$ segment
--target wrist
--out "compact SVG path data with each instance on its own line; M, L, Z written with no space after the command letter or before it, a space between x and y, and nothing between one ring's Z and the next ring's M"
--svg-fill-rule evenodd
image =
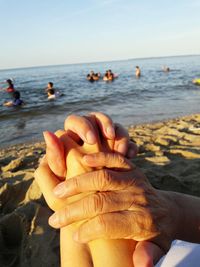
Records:
M200 198L193 196L185 194L172 192L174 196L174 203L177 208L178 212L178 227L176 228L175 237L177 239L183 240L189 242L200 243L200 208L199 210L200 204Z
M184 223L183 225L184 219L184 212L181 205L180 204L180 194L175 192L169 191L160 191L165 201L166 205L166 212L169 214L165 215L169 218L167 219L168 223L168 229L166 229L166 233L167 231L171 240L171 241L175 239L180 239L181 234L184 228Z
M169 193L171 197L173 205L171 213L175 223L174 222L174 227L172 235L173 239L181 239L183 231L184 233L185 225L185 215L184 208L181 201L181 194L176 192L171 192L173 191L169 192Z

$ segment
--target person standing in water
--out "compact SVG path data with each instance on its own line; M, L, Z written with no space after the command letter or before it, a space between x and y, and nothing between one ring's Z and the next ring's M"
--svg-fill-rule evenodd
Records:
M139 66L136 66L135 69L135 75L138 79L141 75L141 71Z

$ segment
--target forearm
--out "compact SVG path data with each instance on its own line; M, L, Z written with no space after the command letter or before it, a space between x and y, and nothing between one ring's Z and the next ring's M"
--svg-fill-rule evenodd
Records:
M175 238L176 239L184 240L189 242L200 243L200 198L184 194L172 192L169 192L173 194L174 199L174 203L177 207L177 211L180 216L177 227L176 231Z
M74 231L73 226L69 226L67 227L63 227L60 231L60 243L61 263L61 267L92 267L93 265L91 254L89 248L86 244L80 244L74 241L72 236Z

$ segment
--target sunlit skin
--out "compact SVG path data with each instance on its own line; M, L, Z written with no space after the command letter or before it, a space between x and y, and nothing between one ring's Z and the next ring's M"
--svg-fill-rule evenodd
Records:
M101 266L120 267L123 261L123 266L128 267L133 266L133 262L132 257L136 242L132 240L98 240L90 242L88 245L83 244L79 244L73 240L73 234L77 228L80 224L75 223L71 225L63 228L62 228L60 233L61 237L60 241L61 247L61 260L62 266L71 266L75 267L86 266L92 266L99 267ZM93 168L87 167L82 163L82 157L86 154L94 153L100 151L113 151L114 141L112 140L107 140L98 138L97 144L93 145L89 145L85 143L81 146L77 144L69 137L64 133L65 132L60 131L57 134L64 145L64 152L61 144L55 137L50 134L46 133L46 138L52 139L52 142L57 143L56 146L60 148L60 154L65 153L67 170L66 179L69 179L74 176L89 172L93 170ZM83 198L83 194L78 195L78 196L68 199L68 203L76 201L78 199ZM57 210L61 208L60 204L58 203L54 206L54 210ZM125 164L124 163L124 167L128 169L131 167ZM96 200L98 201L98 197ZM94 203L95 206L95 200Z
M56 136L62 136L61 140L54 135L46 132L44 135L47 147L46 154L35 172L35 177L37 181L49 207L54 211L58 210L62 218L56 221L52 221L52 215L49 221L50 225L56 228L61 228L67 225L66 221L68 217L77 217L80 211L80 205L77 201L71 204L76 205L78 204L77 208L71 209L74 214L64 211L70 203L66 197L58 198L54 193L54 188L58 185L62 185L61 180L65 179L66 175L66 157L64 147L62 141L66 143L63 139L69 137L79 144L82 142L90 144L95 144L99 138L96 134L96 130L88 120L88 116L95 118L95 123L98 127L105 140L114 140L109 142L115 154L106 152L108 155L104 158L103 152L99 153L102 161L97 160L92 165L88 164L84 157L83 162L85 166L89 166L93 169L98 168L92 172L85 173L80 176L75 176L81 178L81 182L85 180L84 185L85 189L82 191L71 191L70 196L82 192L91 192L86 196L85 194L79 195L86 202L83 208L86 217L89 217L93 209L97 209L96 212L99 213L100 211L98 207L100 202L96 205L92 205L90 210L90 200L88 206L88 197L91 198L97 190L101 193L101 187L107 185L106 181L109 182L106 177L108 169L110 168L122 174L122 177L130 172L133 166L123 157L132 158L136 156L137 152L137 147L129 139L128 133L120 124L113 124L112 120L106 115L100 112L94 112L86 117L83 116L71 115L65 120L65 131L60 130L56 132ZM159 259L163 252L151 242L142 241L137 243L136 248L132 256L134 266L139 267L152 267L154 259ZM81 266L93 266L90 250L88 246L80 245L74 242L72 247L72 243L70 247L66 246L64 252L70 248L73 262L72 265L74 266L76 258L72 252L79 255L77 265L81 262ZM127 224L126 218L115 230L109 233L103 238L116 240L115 233L120 239L125 237L121 234L122 225ZM91 186L91 177L94 181L95 188L91 190L86 188ZM64 262L66 254L62 254L61 262ZM106 204L105 208L113 207L111 202L108 207ZM96 229L88 228L95 234ZM103 262L98 253L99 261ZM78 187L80 182L72 187ZM101 170L101 168L109 168L106 170ZM135 239L126 237L125 239ZM115 186L109 189L113 190ZM80 221L78 218L74 221ZM153 236L150 230L150 236ZM129 266L133 266L131 262ZM121 184L120 179L118 184ZM70 235L70 240L73 238ZM118 259L123 261L123 258ZM128 262L126 257L125 262ZM65 180L68 181L75 179ZM114 236L112 238L110 234ZM93 238L93 240L98 238Z
M51 169L57 167L56 171L60 172L56 177L49 167L47 169L47 159L44 159L40 166L40 174L37 175L41 177L41 171L48 172L51 177L51 180L46 180L45 176L42 175L44 179L37 179L46 200L51 209L55 211L61 209L68 203L84 197L84 194L65 200L60 200L55 197L52 192L54 190L47 190L47 182L49 187L53 188L61 181L57 178L63 179L63 175L66 171L66 179L92 170L95 168L85 167L82 163L82 157L86 154L102 151L111 151L116 149L116 146L124 154L126 150L124 150L125 145L128 148L124 137L119 137L112 140L108 140L105 138L100 139L97 132L96 134L97 140L96 144L89 145L85 142L81 145L79 145L74 141L64 131L59 131L55 134L61 139L59 139L54 135L50 133L45 133L45 139L47 143L47 148L49 143L57 153L48 153L48 149L47 149L48 161L51 165ZM131 240L101 240L93 241L88 244L79 244L73 240L73 234L80 224L79 222L61 229L60 233L61 237L61 262L62 266L74 266L72 267L81 266L85 267L96 266L96 267L103 266L110 266L116 267L121 266L122 261L125 267L133 266L132 257L135 245L135 241ZM109 123L107 126L108 133L112 136L113 135ZM128 164L124 164L124 168L132 168ZM62 158L67 159L63 165ZM136 150L130 145L132 151ZM104 129L102 129L105 136L105 126ZM124 134L123 131L119 135ZM123 144L120 149L121 142Z
M144 174L127 159L119 154L133 157L137 152L127 139L127 132L121 127L113 132L113 125L109 117L101 113L96 113L96 122L104 138L94 137L94 130L85 117L69 116L66 121L65 126L66 132L60 130L56 133L60 139L48 132L44 134L47 147L46 158L43 159L35 173L35 177L38 182L48 204L54 210L58 210L49 219L50 225L56 228L61 228L76 222L73 226L74 237L70 229L66 230L67 237L61 233L62 259L63 266L71 266L93 266L124 266L134 266L126 261L132 258L135 267L153 267L155 262L168 250L172 240L177 238L192 242L199 242L199 199L189 196L172 192L166 192L154 189L149 183ZM118 238L133 239L138 241L136 246L124 261L121 248L125 248L118 242L117 248L111 252L116 242L110 243L106 241L108 239L116 240ZM63 182L59 180L72 175L65 170L69 159L72 163L77 173L81 174ZM102 253L102 243L106 251L109 255ZM72 238L76 239L80 244L71 242ZM89 154L99 150L104 152ZM97 140L97 145L86 145L86 143L95 144ZM114 149L115 153L106 152ZM80 192L90 192L87 194L80 194ZM99 239L106 238L104 243ZM89 246L81 245L89 242ZM72 256L67 258L66 252ZM120 262L113 263L116 258ZM113 260L110 265L108 259ZM74 163L77 156L78 162ZM75 202L72 196L77 198ZM187 217L183 211L187 211ZM92 257L96 261L94 265ZM86 142L80 143L81 139ZM68 202L69 196L71 202ZM92 239L96 241L91 243Z
M140 66L136 66L135 71L135 75L138 79L141 75L141 71L139 67Z

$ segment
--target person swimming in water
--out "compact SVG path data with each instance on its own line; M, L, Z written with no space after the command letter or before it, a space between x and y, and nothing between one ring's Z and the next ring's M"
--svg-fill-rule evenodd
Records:
M54 86L53 82L48 82L47 87L45 90L45 92L47 92L51 89L55 89L52 87Z
M115 76L111 70L107 70L103 78L104 81L113 81L115 77Z
M96 81L98 81L100 77L98 73L95 73L93 76L93 80Z
M95 82L94 81L93 75L92 77L89 73L87 76L87 80L91 82Z
M93 82L97 80L98 80L98 76L93 72L95 71L90 71L90 72L87 76L87 80L91 82Z
M53 82L49 82L47 85L47 89L46 87L45 92L47 93L48 99L52 99L56 98L60 96L63 96L63 94L58 91L54 89L54 85Z
M91 82L98 81L100 79L101 75L101 73L100 72L96 73L94 71L90 71L89 75L88 73L86 79Z
M51 100L56 98L55 90L54 89L50 89L47 91L48 99L49 100Z
M163 71L166 72L170 72L170 68L166 66L163 66Z
M8 101L3 104L5 106L11 107L12 106L20 106L24 104L24 102L21 98L20 100L20 92L18 91L14 91L13 94L14 100L12 101Z
M196 78L192 80L192 83L196 85L200 85L200 78Z

